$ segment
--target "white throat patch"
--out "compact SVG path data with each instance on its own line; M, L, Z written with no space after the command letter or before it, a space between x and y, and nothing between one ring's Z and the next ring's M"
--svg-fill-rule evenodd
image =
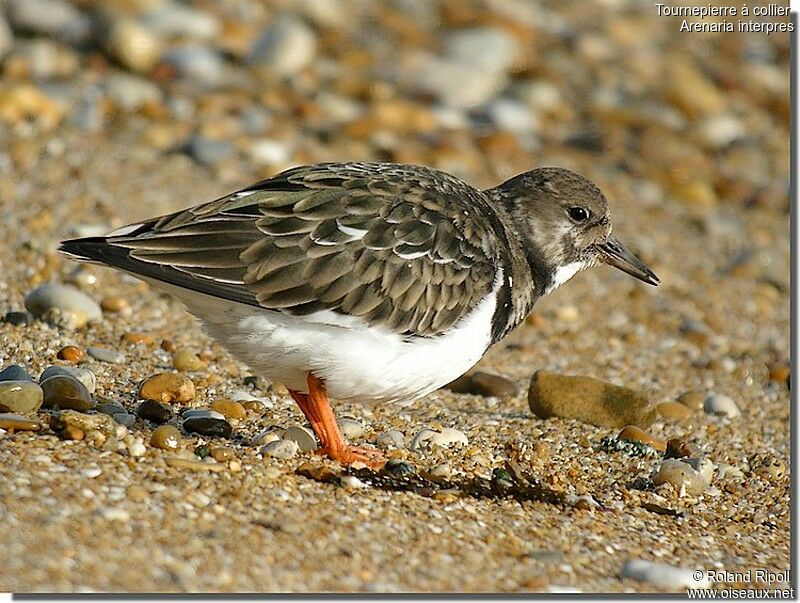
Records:
M557 268L553 276L551 283L544 292L548 294L569 280L581 270L588 266L588 262L584 261L576 261Z

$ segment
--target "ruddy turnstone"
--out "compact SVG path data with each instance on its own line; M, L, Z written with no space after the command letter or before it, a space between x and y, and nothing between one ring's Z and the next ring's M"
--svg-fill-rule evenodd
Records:
M602 261L655 286L659 281L653 272L611 235L610 211L603 193L588 179L562 168L540 168L522 174L483 192L446 173L420 166L353 162L296 167L214 201L115 230L105 236L64 241L59 249L74 258L118 268L178 297L207 330L244 363L273 380L286 385L322 444L320 451L343 463L361 462L378 467L385 461L375 450L350 447L342 437L328 399L392 402L420 397L459 377L526 317L538 298L554 290L581 270Z

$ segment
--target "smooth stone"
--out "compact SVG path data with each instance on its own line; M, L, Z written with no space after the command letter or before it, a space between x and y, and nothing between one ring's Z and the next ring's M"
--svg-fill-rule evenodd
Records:
M0 371L0 382L7 381L33 381L32 377L29 374L24 367L14 364L16 365L11 365Z
M200 415L197 414L184 419L182 425L185 431L213 437L230 437L232 430L232 426L226 421L222 415L208 411L205 412L208 414Z
M69 436L69 429L76 429L84 433L87 438L98 444L102 444L110 438L123 439L128 432L126 427L117 423L112 417L104 414L87 414L73 410L63 410L51 416L50 427L60 436Z
M84 353L81 349L76 346L69 345L60 349L57 353L57 358L73 363L77 363L84 357Z
M411 463L397 459L390 459L384 467L382 471L389 475L396 477L399 477L416 474L416 470Z
M500 375L495 374L483 371L477 371L471 374L463 375L454 381L444 387L456 393L478 395L486 397L509 398L514 397L517 393L517 388L514 382Z
M312 431L304 427L295 425L287 428L283 435L284 440L295 442L303 452L316 450L318 446L315 436Z
M734 418L740 415L740 411L732 398L723 394L712 393L705 399L703 407L706 414L721 415L731 418Z
M488 101L504 88L507 82L507 75L502 71L494 71L476 67L466 62L445 58L426 52L409 54L406 79L407 84L419 92L432 95L441 103L446 106L460 109L476 107Z
M146 447L142 438L132 438L126 445L129 456L133 458L137 458L143 456L147 451Z
M692 456L694 452L691 446L684 440L680 438L672 438L667 440L665 453L664 456L665 459L684 459Z
M5 380L0 383L0 411L5 412L19 413L23 414L36 412L42 406L44 393L41 387L37 384L29 380Z
M235 458L235 452L232 448L228 447L215 447L210 449L210 455L215 461L220 462L226 462L231 460Z
M515 134L521 134L535 132L539 127L536 117L524 103L513 99L501 98L491 102L486 109L487 115L497 128L511 132Z
M14 47L14 38L13 33L9 25L4 16L0 15L0 59L6 56Z
M136 414L143 419L151 421L158 424L162 424L167 422L172 418L173 414L171 407L163 403L153 400L145 400L136 407Z
M488 27L469 28L446 34L444 42L444 52L447 57L473 67L491 72L504 72L511 68L516 58L518 51L518 44L512 35L501 29Z
M401 449L405 443L405 436L400 430L389 430L379 434L376 438L376 445L380 448L386 449L393 448Z
M676 400L691 410L699 410L703 408L704 402L707 397L705 393L698 391L687 391L678 396Z
M215 86L221 83L225 69L225 63L219 53L213 49L205 46L191 44L174 48L165 53L163 57L164 62L173 65L182 78L196 81L207 86Z
M82 383L86 387L90 394L94 393L96 386L96 375L90 369L83 367L70 367L64 366L52 365L44 369L38 380L40 384L47 379L53 376L60 375L70 376L75 378Z
M231 400L222 399L218 400L214 400L210 405L210 409L221 414L227 419L241 420L246 418L247 413L244 407L241 403Z
M629 578L641 582L646 582L657 588L667 590L683 590L689 588L707 588L710 584L704 572L702 572L703 577L698 580L696 576L696 568L684 568L638 559L625 561L621 570L621 579Z
M301 448L295 440L285 440L284 439L273 441L268 443L261 448L260 453L265 456L270 456L276 458L280 458L284 459L294 457Z
M436 432L431 436L429 441L432 446L440 446L444 447L461 446L468 444L468 438L462 431L452 428L443 428L440 432Z
M199 409L196 408L192 409L187 409L183 410L180 414L182 419L187 419L197 417L201 417L217 419L225 419L224 415L216 411L205 409Z
M276 426L272 426L260 432L252 437L250 442L252 446L264 445L268 443L282 439L285 430Z
M114 420L118 423L128 428L132 427L135 423L136 419L135 415L125 412L121 413L115 413L111 415Z
M125 111L134 111L138 110L148 103L157 103L163 101L163 95L160 89L153 83L141 77L125 74L114 74L109 76L105 82L105 90L108 96L121 108ZM109 309L108 311L121 311Z
M365 430L365 425L359 420L351 418L343 418L338 421L339 428L342 434L347 440L353 440L362 436Z
M79 411L86 411L90 409L94 406L91 395L85 385L73 376L61 375L56 375L46 379L40 383L44 396L43 403L43 407L48 408L57 407L61 409L67 409Z
M341 476L340 481L343 486L348 488L357 489L367 488L370 486L364 482L357 477L351 475Z
M670 484L680 494L685 493L693 495L701 494L706 489L709 484L700 473L696 470L687 462L683 460L673 459L667 459L662 461L653 479L654 485Z
M9 0L6 4L6 14L14 29L37 34L54 37L71 44L82 44L88 41L92 33L92 26L89 17L69 3L62 0Z
M680 422L682 423L688 421L691 417L691 411L687 406L675 401L665 401L656 405L656 410L661 417L666 420Z
M105 40L106 49L113 58L126 68L138 72L148 72L158 63L162 50L161 41L151 30L134 19L123 18L116 20L112 23Z
M183 469L197 471L220 472L225 471L225 465L214 462L208 462L191 460L183 458L169 458L164 462L170 466L179 469Z
M153 400L166 403L175 402L188 402L194 399L195 395L195 390L194 383L188 378L182 375L171 373L160 373L147 378L141 385L139 389L138 396L143 399Z
M230 159L235 155L235 146L229 141L212 139L198 135L192 136L187 144L187 151L195 160L204 165L212 165L216 163Z
M125 356L120 352L101 347L91 346L87 348L88 355L97 360L104 362L115 364L120 364L125 362Z
M15 413L8 413L4 412L0 414L0 428L14 434L15 431L37 431L41 429L42 425L40 422L33 420Z
M312 63L316 55L317 43L315 34L312 29L302 21L291 15L285 14L280 16L271 24L265 28L253 46L249 58L250 63L265 65L280 76L289 76L294 75Z
M69 316L69 325L79 328L89 322L102 319L102 311L99 305L93 299L74 287L57 283L45 283L37 287L27 294L25 301L25 307L37 318L42 318L49 322L59 323L60 321L54 311Z
M34 317L30 312L24 311L8 311L4 317L4 321L15 326L28 326L33 323Z
M562 375L540 370L533 375L528 394L528 399L531 410L537 416L544 419L552 417L574 419L590 424L608 427L623 427L629 425L635 425L641 428L649 427L657 415L643 395L631 389L609 383L590 377Z
M247 153L254 162L266 165L279 165L285 163L290 159L291 153L286 144L281 141L263 138L251 140Z
M198 371L204 369L207 365L193 351L186 348L180 348L173 354L173 366L180 371Z
M181 440L181 434L177 428L171 425L161 425L152 432L150 440L150 445L161 449L172 450L176 449L180 446Z
M622 429L622 431L618 434L617 439L620 440L637 442L649 445L659 451L664 452L666 449L666 442L654 437L650 434L636 426L630 425Z
M161 37L168 38L173 37L200 40L212 40L220 34L222 25L216 16L191 7L173 2L156 3L156 8L144 14L141 19L145 26L152 32Z

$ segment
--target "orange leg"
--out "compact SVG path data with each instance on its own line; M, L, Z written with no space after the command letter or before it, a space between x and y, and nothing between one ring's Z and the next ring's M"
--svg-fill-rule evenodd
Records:
M374 469L382 468L385 464L386 460L381 453L375 450L349 446L342 435L329 402L324 383L310 372L307 379L309 394L304 394L291 390L289 392L300 408L323 446L317 452L343 464L351 464L357 462L361 462Z

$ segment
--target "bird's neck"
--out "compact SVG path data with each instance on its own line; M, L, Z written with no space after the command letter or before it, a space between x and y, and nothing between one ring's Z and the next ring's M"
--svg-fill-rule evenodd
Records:
M492 200L491 206L495 211L498 221L502 226L498 235L502 243L500 260L504 270L498 293L498 298L492 325L492 343L496 343L522 322L531 311L536 301L545 293L552 281L552 270L547 265L542 255L537 249L523 245L507 207L505 201L495 189L489 189L486 193Z

